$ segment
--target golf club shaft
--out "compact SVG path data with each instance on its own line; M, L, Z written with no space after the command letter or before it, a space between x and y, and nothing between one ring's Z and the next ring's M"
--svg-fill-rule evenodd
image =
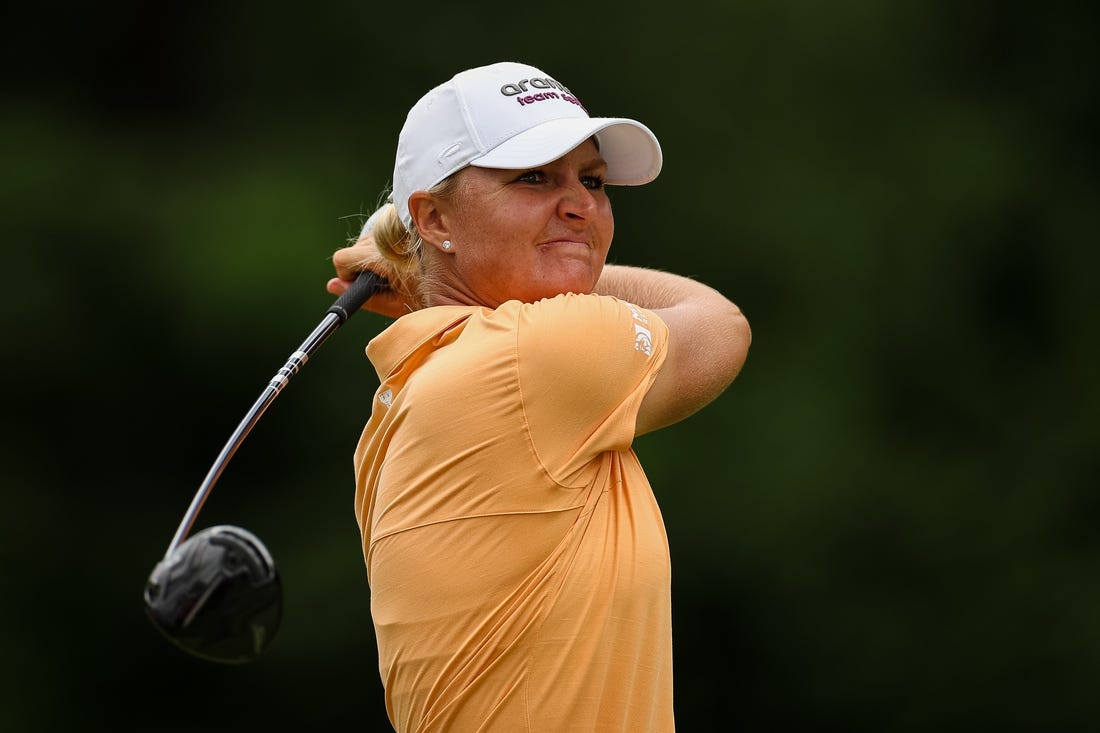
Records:
M238 426L216 459L194 497L175 534L164 557L169 557L186 538L213 486L240 445L256 423L290 379L322 344L361 307L364 302L380 289L386 286L386 281L373 272L362 272L345 293L340 296L328 310L320 323L269 382L261 395Z

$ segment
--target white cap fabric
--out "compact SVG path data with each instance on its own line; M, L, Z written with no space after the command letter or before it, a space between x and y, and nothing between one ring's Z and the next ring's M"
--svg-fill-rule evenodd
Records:
M654 180L662 168L662 152L656 137L644 124L623 118L592 118L570 90L537 68L519 63L503 62L464 71L424 95L411 109L400 134L393 178L393 201L405 228L412 228L408 200L412 193L430 188L467 165L492 168L523 169L551 163L594 135L607 166L606 184L639 185Z

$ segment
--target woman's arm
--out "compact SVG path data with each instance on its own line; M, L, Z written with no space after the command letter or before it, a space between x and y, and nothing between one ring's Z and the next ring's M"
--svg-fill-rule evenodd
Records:
M664 365L643 402L637 419L636 434L640 435L678 422L704 407L724 391L738 374L746 358L751 340L749 325L739 308L714 289L691 279L665 272L635 267L607 265L596 287L597 293L616 297L656 313L669 327L669 345Z

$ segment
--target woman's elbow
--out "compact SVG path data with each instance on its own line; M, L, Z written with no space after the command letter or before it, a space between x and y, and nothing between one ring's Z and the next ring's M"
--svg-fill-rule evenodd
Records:
M727 385L734 380L741 370L747 358L752 338L751 328L747 319L739 308L731 302L729 312L722 319L723 334L721 340L723 347L724 362L728 376Z

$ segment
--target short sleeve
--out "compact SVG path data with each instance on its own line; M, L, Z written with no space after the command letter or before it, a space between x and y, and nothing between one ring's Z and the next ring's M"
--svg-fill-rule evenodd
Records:
M584 479L581 472L598 454L611 450L628 450L634 438L638 411L666 356L668 329L656 314L609 296L567 294L521 307L517 332L519 384L525 417L535 452L554 480L570 486Z

